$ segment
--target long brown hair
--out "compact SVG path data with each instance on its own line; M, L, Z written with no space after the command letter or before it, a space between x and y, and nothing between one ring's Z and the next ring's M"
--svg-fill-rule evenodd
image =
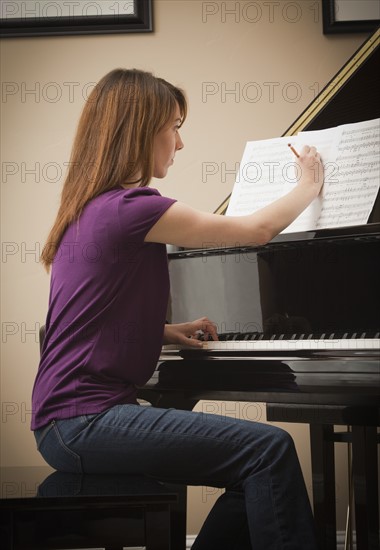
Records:
M130 183L147 186L153 175L153 147L155 135L169 122L178 102L182 124L187 115L187 104L183 91L162 79L140 70L115 69L103 77L94 88L85 105L80 119L61 196L61 201L57 216L41 254L41 260L48 271L55 256L64 233L67 228L73 221L78 219L84 207L91 199L119 185Z

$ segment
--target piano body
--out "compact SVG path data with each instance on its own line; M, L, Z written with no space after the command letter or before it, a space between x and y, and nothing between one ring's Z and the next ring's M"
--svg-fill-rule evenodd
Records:
M334 441L350 441L352 445L352 465L357 550L379 549L378 463L377 459L380 393L380 201L378 196L367 225L282 234L263 247L254 247L184 250L169 254L171 289L170 317L172 322L181 322L207 315L217 323L221 342L205 342L203 350L164 349L154 376L139 394L157 406L190 409L201 399L266 402L268 420L306 423L310 425L314 512L321 549L336 549ZM303 130L316 130L380 117L380 87L379 80L380 30L372 35L285 133L291 135ZM348 432L334 433L334 425L348 426ZM216 212L223 215L228 204L228 197Z

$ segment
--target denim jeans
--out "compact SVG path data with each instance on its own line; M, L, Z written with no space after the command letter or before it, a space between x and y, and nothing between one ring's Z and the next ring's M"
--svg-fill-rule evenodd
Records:
M126 404L116 406L100 414L93 414L62 420L56 420L35 432L38 449L49 464L57 470L79 473L120 473L146 475L165 482L225 488L226 492L218 499L205 522L193 546L193 550L317 550L312 514L302 474L292 439L284 430L265 424L203 413Z

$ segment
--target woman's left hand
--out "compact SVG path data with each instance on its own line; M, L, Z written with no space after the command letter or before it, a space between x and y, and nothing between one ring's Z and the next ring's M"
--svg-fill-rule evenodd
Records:
M206 317L204 317L194 321L185 323L175 324L169 324L165 325L164 334L164 344L171 344L184 345L198 348L202 348L202 341L199 339L201 335L206 340L208 340L210 336L212 340L218 340L218 337L215 323Z

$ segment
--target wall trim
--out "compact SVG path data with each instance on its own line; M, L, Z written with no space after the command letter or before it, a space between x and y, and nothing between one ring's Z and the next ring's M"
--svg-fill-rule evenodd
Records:
M345 544L345 531L338 531L337 534L337 550L344 550ZM357 533L353 532L353 550L356 550L356 534Z
M337 534L337 550L344 550L345 538L345 532L343 531L338 531ZM190 550L192 545L195 541L196 535L187 535L186 540L186 550ZM353 536L353 550L356 550L356 536L354 531Z

